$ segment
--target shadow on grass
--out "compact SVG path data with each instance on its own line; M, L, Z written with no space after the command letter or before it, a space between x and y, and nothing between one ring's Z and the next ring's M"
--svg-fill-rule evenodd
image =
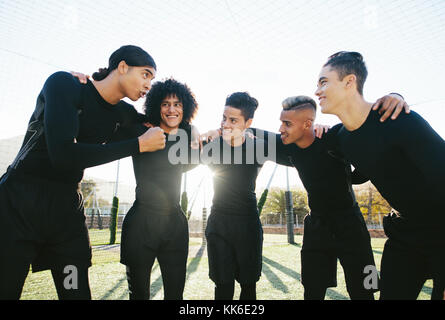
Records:
M152 299L160 290L163 284L162 278L162 274L158 276L158 277L154 282L150 284L150 299Z
M303 244L296 243L291 243L293 244L289 244L293 246L300 247L301 249L302 245Z
M127 276L125 274L125 276L118 280L118 282L109 290L99 299L101 300L105 300L112 296L115 291L120 287L121 287L122 283L127 280ZM128 298L129 293L128 286L127 289L125 291L117 300L123 300L125 297L126 295ZM160 265L156 263L152 269L152 272L158 268L159 266ZM161 286L162 284L162 278L161 280Z
M275 289L277 289L283 292L283 293L287 293L289 292L288 288L274 272L265 264L263 264L263 268L262 272Z
M206 245L204 242L199 249L196 254L192 259L187 267L187 271L186 280L188 280L189 276L196 271L203 256Z
M126 282L127 278L126 276L125 276L120 279L119 279L117 283L100 298L100 300L105 300L109 298L113 293L115 291L121 286L124 281Z
M427 294L431 297L432 293L432 288L428 286L426 286L424 285L421 291Z
M264 256L263 257L263 269L265 265L265 263L272 267L277 269L289 276L295 279L301 283L301 275L297 272L278 263ZM328 288L326 292L326 294L329 298L339 300L348 300L348 297L347 297L332 289ZM273 281L271 285L274 285Z

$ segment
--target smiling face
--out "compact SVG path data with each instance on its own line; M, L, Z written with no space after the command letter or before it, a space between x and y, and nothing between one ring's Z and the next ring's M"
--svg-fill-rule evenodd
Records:
M225 106L223 117L221 124L222 133L222 137L226 142L231 143L235 139L239 139L244 135L244 131L249 128L252 122L252 118L246 121L240 109L229 106Z
M148 66L144 66L140 67L136 66L130 67L122 60L118 67L118 70L120 74L119 83L124 96L127 97L133 101L136 101L141 98L145 96L151 88L151 83L154 78L156 74L156 70L152 67Z
M350 83L355 82L355 76L353 75L345 76L342 81L339 79L339 75L337 71L333 69L329 65L322 68L321 73L320 71L317 87L315 94L319 99L319 104L321 108L321 113L334 114L338 114L339 109L342 103L348 96L352 90L356 90L355 88L351 90L352 84Z
M176 95L170 95L162 100L160 108L160 116L161 120L160 122L160 126L164 131L169 132L174 129L178 128L183 119L183 104Z
M315 111L308 109L304 109L302 110L283 110L280 116L280 120L282 123L279 130L283 144L290 144L295 143L301 140L304 136L307 131L312 129L312 124L315 118Z

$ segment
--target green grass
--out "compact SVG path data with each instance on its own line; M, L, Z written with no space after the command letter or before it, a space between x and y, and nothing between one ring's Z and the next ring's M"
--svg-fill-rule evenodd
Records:
M110 232L108 228L100 230L98 229L90 229L89 231L90 241L92 246L103 245L107 245L109 244L110 236ZM116 244L119 244L121 239L121 231L120 228L117 232L116 237Z
M257 298L264 300L303 300L303 287L300 281L300 253L302 236L295 236L296 245L287 244L287 235L272 235L266 234L264 238L263 259L263 267L261 279L257 284ZM93 298L98 300L109 299L115 300L128 299L128 290L125 272L125 266L119 263L119 246L105 246L100 248L93 248L93 265L89 270L90 284ZM193 254L203 246L200 238L190 238L190 246L192 254L189 255L187 271L187 279L184 294L184 298L188 300L200 299L205 300L214 299L214 286L208 275L208 262L206 254L198 255ZM21 298L29 300L50 299L58 299L49 270L37 273L30 273L26 281ZM349 299L346 289L343 271L338 262L338 287L328 289L326 300L340 300ZM159 265L155 262L151 278L151 299L163 299L162 280ZM377 269L380 269L380 261L385 239L374 238L372 242ZM108 241L108 230L93 230L94 238L92 245L105 245ZM430 299L432 285L432 281L428 280L418 299ZM239 298L240 289L237 283L235 290L235 299ZM379 293L374 295L378 299ZM120 234L117 239L120 240Z

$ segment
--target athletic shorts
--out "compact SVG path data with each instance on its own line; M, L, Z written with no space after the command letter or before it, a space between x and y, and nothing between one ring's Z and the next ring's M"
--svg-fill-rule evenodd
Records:
M83 198L78 188L78 184L66 184L23 175L19 175L13 172L0 185L0 224L1 228L0 237L0 264L7 269L15 265L32 264L32 272L55 268L63 268L68 265L73 265L82 268L88 268L91 264L91 250L84 212Z
M211 280L217 284L231 283L235 280L242 284L255 283L260 279L262 267L262 256L263 234L261 223L257 214L247 216L225 214L219 211L212 210L208 220L206 230L207 248L209 264L209 276Z
M402 218L392 215L384 217L384 224L385 232L388 236L383 252L381 266L381 299L398 299L409 300L416 299L424 283L428 279L433 279L433 290L432 299L443 299L443 295L445 288L445 246L443 242L443 234L434 236L434 227L430 236L423 236L424 230L406 225ZM419 241L412 241L417 238Z
M186 264L188 253L189 238L188 223L187 218L179 206L166 210L157 210L135 203L127 214L123 222L121 237L121 263L131 267L151 267L154 259L160 255L169 255L169 262L181 264Z
M367 265L375 266L370 237L369 233L359 207L355 207L349 211L342 212L341 218L328 219L324 216L312 213L307 215L304 220L304 227L303 244L301 252L301 266L302 282L304 286L317 287L333 287L337 286L337 259L339 259L343 267L345 273L345 277L350 286L358 287L363 285L364 277L368 274L364 274L364 270Z

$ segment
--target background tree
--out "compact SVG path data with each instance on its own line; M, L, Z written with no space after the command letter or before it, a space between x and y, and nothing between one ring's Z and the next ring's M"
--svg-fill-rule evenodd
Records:
M293 208L295 217L300 225L303 223L304 218L310 211L308 205L307 192L303 190L299 189L296 189L292 191L293 199Z
M284 223L285 221L286 210L285 193L286 190L275 187L270 189L266 200L263 207L263 214L269 214L271 219L272 224ZM309 213L309 209L307 203L307 193L303 190L294 188L290 190L292 191L293 210L295 221L301 224L305 215Z
M92 196L88 197L95 187L97 193L97 184L94 180L90 179L83 179L81 183L81 191L84 198L84 206L85 208L89 208L92 207L93 203L93 198Z
M366 183L358 186L354 186L354 190L356 195L356 199L363 214L365 220L367 224L380 224L382 220L382 216L387 215L392 209L388 202L386 201L371 182Z

